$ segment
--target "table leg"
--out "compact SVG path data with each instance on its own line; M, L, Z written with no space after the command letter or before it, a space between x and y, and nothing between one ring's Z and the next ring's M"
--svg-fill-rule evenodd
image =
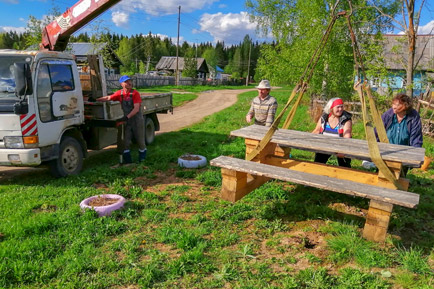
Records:
M265 160L268 155L284 156L287 148L282 148L277 145L278 144L272 143L268 143L261 151L252 161L263 163L265 163L266 160ZM259 142L258 140L249 139L245 139L246 151L246 157L252 150L256 148L256 147ZM287 152L288 157L289 156L289 152Z
M385 203L380 201L370 200L370 204L363 233L363 237L369 240L377 242L384 242L386 238L387 231L391 213L393 209L393 204Z
M221 190L223 199L228 201L235 202L239 200L246 195L263 184L270 179L262 176L253 176L246 173L241 172L233 170L223 168L221 169L222 179L222 188Z

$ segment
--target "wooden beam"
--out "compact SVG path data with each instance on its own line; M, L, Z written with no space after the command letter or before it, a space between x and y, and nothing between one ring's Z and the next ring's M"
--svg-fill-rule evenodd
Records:
M277 144L273 143L268 143L252 161L257 162L263 163L266 157L271 154L274 154L275 150L276 150ZM246 158L252 150L256 148L256 147L259 142L258 140L250 139L245 139L246 151L246 155L245 153Z
M366 221L363 232L363 237L369 240L377 242L384 242L386 238L387 231L391 213L393 209L393 204L385 203L380 201L370 200L370 204Z
M394 185L385 179L380 179L377 173L336 166L317 163L313 162L296 160L297 159L285 159L278 157L268 155L264 161L264 163L275 166L297 171L320 175L338 179L347 180L359 183L373 185L386 188L396 189ZM403 177L398 180L406 190L408 189L409 181Z
M222 199L232 202L236 202L255 189L259 187L263 184L269 180L269 178L258 176L253 176L249 174L229 169L221 168L222 180L222 190L221 188L222 195Z

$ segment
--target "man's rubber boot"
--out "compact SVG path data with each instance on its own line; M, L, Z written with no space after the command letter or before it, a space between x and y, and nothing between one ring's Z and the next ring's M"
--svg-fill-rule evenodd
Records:
M128 164L132 163L131 153L129 152L124 152L123 155L123 164Z
M139 162L141 162L145 160L147 152L146 148L143 152L139 151Z

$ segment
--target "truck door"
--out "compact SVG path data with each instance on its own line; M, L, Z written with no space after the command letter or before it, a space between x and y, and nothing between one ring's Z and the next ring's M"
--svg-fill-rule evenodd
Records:
M78 76L74 77L74 71L76 71L75 62L68 60L45 60L40 62L37 70L36 81L36 88L37 108L41 124L39 130L39 141L41 146L54 144L58 141L62 132L69 126L79 123L81 118L80 106L82 101L81 96L81 87L79 83L77 84L75 80Z

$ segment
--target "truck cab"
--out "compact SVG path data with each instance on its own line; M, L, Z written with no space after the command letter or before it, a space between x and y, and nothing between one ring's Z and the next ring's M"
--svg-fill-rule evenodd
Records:
M76 65L72 55L57 52L43 51L26 51L0 50L0 165L35 166L45 162L51 162L53 174L61 176L78 172L81 168L82 161L76 159L86 154L86 146L80 131L78 127L84 122L84 107L81 86Z

